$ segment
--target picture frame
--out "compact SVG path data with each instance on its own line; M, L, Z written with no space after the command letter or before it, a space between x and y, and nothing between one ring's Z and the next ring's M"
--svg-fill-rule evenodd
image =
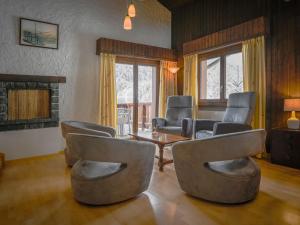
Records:
M19 43L20 45L27 46L43 48L52 49L58 49L59 41L59 26L58 24L42 21L24 18L20 18L20 22Z

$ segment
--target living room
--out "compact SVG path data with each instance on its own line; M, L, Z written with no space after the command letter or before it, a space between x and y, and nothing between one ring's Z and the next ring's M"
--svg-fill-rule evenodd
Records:
M300 224L300 154L299 150L300 72L300 2L296 0L128 0L43 0L0 0L0 224L231 224Z

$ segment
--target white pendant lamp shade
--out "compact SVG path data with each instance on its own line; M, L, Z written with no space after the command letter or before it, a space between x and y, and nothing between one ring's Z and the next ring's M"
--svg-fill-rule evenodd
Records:
M133 3L131 3L128 8L128 15L131 17L135 17L136 15L136 11L135 7Z
M124 21L124 29L127 30L131 30L132 28L132 23L129 15L126 15Z

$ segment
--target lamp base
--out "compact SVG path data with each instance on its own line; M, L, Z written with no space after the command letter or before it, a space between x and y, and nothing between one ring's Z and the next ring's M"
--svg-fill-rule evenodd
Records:
M287 121L287 127L290 129L299 129L300 121L296 118L289 118Z

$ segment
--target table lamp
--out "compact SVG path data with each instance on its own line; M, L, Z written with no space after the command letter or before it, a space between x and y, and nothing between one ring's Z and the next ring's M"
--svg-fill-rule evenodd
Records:
M295 113L295 111L300 111L300 99L285 99L284 102L284 111L291 111L291 117L287 120L287 124L288 128L293 129L299 129L299 125L300 123L298 118L296 118Z

